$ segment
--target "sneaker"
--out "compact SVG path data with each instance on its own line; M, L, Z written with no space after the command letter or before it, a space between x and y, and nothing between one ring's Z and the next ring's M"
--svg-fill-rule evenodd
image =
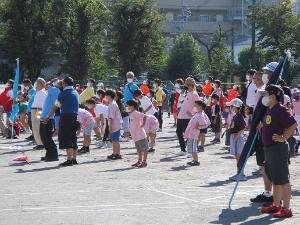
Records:
M78 153L81 153L85 151L86 149L87 148L83 146L82 148L78 150Z
M188 153L187 156L187 158L192 158L192 154Z
M260 203L271 202L272 204L273 200L273 196L268 197L263 194L265 193L263 193L258 195L254 198L253 198L249 200L253 203Z
M47 158L43 161L47 162L51 162L58 161L60 160L57 158Z
M48 158L45 156L43 157L41 157L41 161L44 161Z
M44 149L44 145L38 145L33 148L35 150L40 150Z
M234 175L228 178L230 179L228 180L235 181L237 180L237 176L239 175Z
M215 139L210 142L213 144L220 144L221 143L220 139Z
M35 140L34 139L33 135L29 135L31 136L24 138L29 141Z
M101 141L100 141L96 144L97 148L104 148L105 147L105 143Z
M129 138L123 137L121 137L120 140L120 142L128 142L129 140Z
M93 139L96 141L100 141L101 139L102 138L97 136Z
M78 163L76 159L73 159L72 162L73 165L78 165Z
M288 218L293 216L291 209L282 208L277 212L273 213L272 217L273 216L275 218Z
M117 160L122 159L122 156L118 154L117 155L113 155L115 156L111 159L113 160Z
M109 159L112 159L116 156L114 154L112 154L106 157Z
M201 164L197 161L193 161L195 160L192 161L187 163L188 165L193 166L198 166Z
M175 155L180 156L185 156L186 154L186 152L182 151L179 152Z
M243 174L240 178L240 181L247 181L247 177Z
M72 160L68 160L60 164L59 165L59 166L64 167L72 166L73 164Z
M200 152L204 152L204 147L202 146L198 146L197 148L197 152L200 153Z
M156 131L158 132L162 132L162 129L160 128Z
M83 148L79 150L78 153L81 154L89 153L90 151L90 150L86 148Z
M139 168L143 168L147 167L147 163L145 162L140 163L137 167Z
M156 152L155 151L155 149L154 148L150 148L148 151L148 153Z
M273 214L278 212L282 210L280 209L282 208L273 205L266 207L264 207L262 208L261 211L262 214Z
M137 167L142 163L140 161L136 162L137 163L130 165L133 167Z
M109 142L106 144L106 148L112 148L112 144L113 143Z

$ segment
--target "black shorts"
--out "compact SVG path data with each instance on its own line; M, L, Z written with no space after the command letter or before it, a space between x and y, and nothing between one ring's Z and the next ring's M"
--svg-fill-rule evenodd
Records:
M263 146L261 134L258 137L256 142L254 146L254 149L256 153L256 159L257 165L262 167L263 166L265 165L265 159L264 146Z
M271 146L267 147L264 148L265 156L265 168L267 176L274 185L281 185L288 184L289 182L289 169L288 165L289 153L289 147L288 143L279 143Z
M207 134L208 130L207 128L203 129L200 129L200 134Z
M74 149L78 149L77 142L76 130L77 126L77 115L75 114L62 114L60 115L59 128L58 138L59 142L59 149L69 149L73 148Z
M216 116L216 123L212 123L211 125L212 129L212 132L216 133L221 132L221 128L222 124L221 123L221 116L220 115L214 116L213 115L212 120L213 122Z

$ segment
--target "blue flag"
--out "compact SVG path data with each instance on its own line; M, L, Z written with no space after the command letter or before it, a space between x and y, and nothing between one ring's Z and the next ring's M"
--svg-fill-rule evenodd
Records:
M13 103L11 115L10 114L9 120L12 124L13 123L18 114L19 110L19 107L17 101L16 103L18 92L18 88L20 76L19 59L16 59L17 63L16 68L14 81L13 88Z

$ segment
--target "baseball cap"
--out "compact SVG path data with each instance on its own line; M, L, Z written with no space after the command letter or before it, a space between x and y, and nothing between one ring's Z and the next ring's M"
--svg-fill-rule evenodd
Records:
M242 100L238 99L239 98L235 98L233 99L229 102L226 103L226 106L234 106L240 108L243 104Z
M263 70L267 70L273 72L274 72L276 68L279 64L278 62L270 62L272 63L268 63L264 68L263 66Z

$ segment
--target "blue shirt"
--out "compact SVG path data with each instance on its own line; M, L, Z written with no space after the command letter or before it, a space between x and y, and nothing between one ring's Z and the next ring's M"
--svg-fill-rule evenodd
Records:
M28 101L28 105L27 112L31 112L31 108L33 103L36 92L35 88L33 86L28 92L29 99Z
M60 90L59 89L55 87L49 86L48 89L48 94L46 98L44 103L43 108L41 115L41 120L42 120L47 117L50 112L55 104L55 102L57 99L60 92ZM51 117L51 118L52 119L54 116Z
M125 106L127 106L127 102L130 100L133 100L134 98L133 93L140 88L134 83L127 83L124 88L124 102Z
M71 87L65 87L63 91L58 95L58 101L60 104L61 114L78 114L79 104L79 96L77 92L74 88L70 86Z

